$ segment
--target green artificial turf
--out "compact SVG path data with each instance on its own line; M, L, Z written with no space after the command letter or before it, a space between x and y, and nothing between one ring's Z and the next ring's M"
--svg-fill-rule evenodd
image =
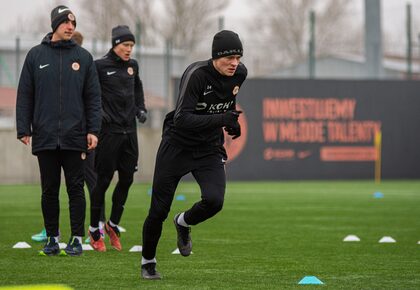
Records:
M164 278L160 281L145 281L140 278L140 254L127 251L133 246L141 244L141 228L150 203L150 184L133 185L130 191L121 225L128 230L122 236L123 252L111 250L107 239L108 252L104 253L85 251L82 257L41 257L36 254L43 244L31 241L31 235L42 230L39 185L27 186L1 185L0 193L0 286L48 283L67 285L75 289L346 289L420 289L420 228L420 181L385 181L378 185L370 181L303 181L299 182L228 182L224 207L218 215L192 229L193 253L189 258L171 254L176 247L176 234L171 220L177 212L187 209L199 199L199 189L195 183L181 182L176 195L185 195L185 200L174 200L170 215L165 223L157 254L158 268ZM62 190L60 226L63 242L67 242L69 235L68 200L66 193ZM297 285L304 276L317 276L325 285ZM32 249L12 249L13 244L23 240L31 244ZM377 243L384 236L392 236L398 242L389 244ZM344 237L351 234L357 235L361 242L343 242ZM111 202L110 190L107 194L107 217ZM381 192L384 198L374 198L374 192ZM89 218L88 214L85 222L88 227Z

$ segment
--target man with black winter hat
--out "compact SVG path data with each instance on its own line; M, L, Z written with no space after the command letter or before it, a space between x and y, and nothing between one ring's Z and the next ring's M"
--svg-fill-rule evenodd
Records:
M222 209L226 184L225 167L227 156L224 146L224 136L223 129L234 139L240 137L241 133L238 118L241 112L236 110L236 97L242 84L247 77L247 69L240 61L243 54L242 44L237 34L232 31L224 30L219 32L214 36L212 48L212 59L193 63L186 69L181 79L178 98L175 110L167 114L164 122L162 139L156 158L150 209L143 226L143 236L142 265L141 274L144 279L161 279L161 275L156 270L156 249L162 230L162 224L168 215L177 185L184 175L191 173L201 188L201 200L194 204L190 209L175 216L174 222L177 233L177 245L181 255L186 256L191 255L192 245L190 234L190 226L198 224L212 217Z
M124 25L118 25L112 29L112 46L113 48L119 44L124 42L127 41L131 41L135 44L135 40L134 36L130 30L128 26Z
M68 255L77 256L82 254L82 238L84 234L84 228L86 204L84 190L84 169L86 152L95 148L97 144L101 117L100 89L96 70L91 53L79 46L71 39L73 35L76 24L75 16L68 7L61 5L53 9L51 13L51 25L52 31L46 35L40 44L32 48L27 54L21 74L17 93L16 114L17 137L24 145L29 145L32 136L32 153L37 156L40 170L42 193L42 210L46 232L48 237L45 245L40 254L52 256L60 253L59 244L59 193L61 178L61 169L63 169L69 198L69 204L71 231L70 241L64 251Z
M74 29L76 26L76 19L74 15L70 9L66 6L62 5L59 5L51 11L51 27L53 32L55 32L59 25L64 22L70 20L74 25Z
M91 220L89 229L90 243L95 250L101 252L106 251L104 240L99 231L99 224L100 212L105 198L105 194L116 170L118 174L118 180L113 193L110 219L105 224L105 231L109 235L112 247L121 252L120 234L118 226L122 216L129 189L133 181L133 177L138 165L138 146L136 116L141 123L146 122L146 112L142 82L139 77L139 67L137 61L130 57L136 40L127 25L120 25L112 28L112 47L104 57L95 61L102 90L102 129L100 135L100 142L96 151L96 168L98 176L96 185L92 193L91 206Z

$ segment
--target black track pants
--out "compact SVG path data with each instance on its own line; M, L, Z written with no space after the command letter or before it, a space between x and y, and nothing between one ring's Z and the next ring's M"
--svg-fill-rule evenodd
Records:
M133 177L134 173L137 169L138 157L138 149L137 132L127 134L121 134L105 133L100 135L100 142L96 150L96 170L98 175L96 185L92 193L91 204L91 218L90 225L94 227L98 227L101 209L105 200L105 194L112 180L115 171L118 171L118 181L113 192L112 201L112 209L110 219L114 224L119 224L124 210L124 206L127 199L129 189L133 181Z
M201 190L201 200L194 204L190 209L185 212L184 218L187 224L191 225L195 225L204 221L213 216L222 209L224 199L226 180L224 166L223 154L217 152L200 153L198 154L190 151L186 151L171 145L163 140L157 154L155 168L150 209L143 226L143 249L142 254L144 258L151 259L155 258L157 245L161 235L163 222L167 218L173 199L176 188L181 178L185 175L191 172L199 185Z
M82 152L63 150L48 150L42 151L37 154L41 178L42 195L41 202L45 228L48 236L58 236L59 232L59 215L60 211L59 196L61 177L61 168L63 168L69 201L71 232L71 236L84 236L84 226L86 205L84 189L84 160L82 157Z

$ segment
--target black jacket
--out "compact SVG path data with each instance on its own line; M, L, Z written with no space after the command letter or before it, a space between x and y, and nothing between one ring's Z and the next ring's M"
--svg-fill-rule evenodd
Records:
M164 122L163 135L163 139L173 145L192 151L199 151L220 150L224 143L223 126L221 118L221 114L227 111L236 109L236 97L242 84L246 78L248 72L244 64L240 63L234 75L230 77L221 75L214 67L211 58L210 60L197 62L190 65L185 71L180 82L178 98L175 110L167 114Z
M57 149L83 151L87 151L87 133L98 135L100 128L101 114L100 89L96 71L92 56L88 51L77 45L72 40L66 41L51 42L52 33L48 33L40 44L32 48L27 54L21 74L18 87L16 109L17 137L32 136L32 151L35 155L39 151Z
M103 117L102 122L102 132L121 133L127 133L136 132L136 114L138 110L146 110L144 102L144 97L143 86L139 76L139 69L137 61L133 59L125 61L118 57L112 49L103 57L95 61L101 86L102 96Z

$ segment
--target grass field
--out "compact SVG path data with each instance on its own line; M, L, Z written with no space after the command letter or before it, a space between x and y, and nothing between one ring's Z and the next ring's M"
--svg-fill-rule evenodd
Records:
M0 186L0 286L48 283L61 283L77 289L320 289L420 289L420 229L420 181L384 181L379 186L369 181L312 181L299 182L247 183L229 182L223 211L212 219L192 229L193 255L187 258L170 253L176 248L175 231L171 220L174 214L191 206L199 197L198 188L194 183L182 182L176 194L185 195L186 201L174 200L170 218L165 222L163 234L158 249L158 269L165 278L160 281L145 281L140 279L140 254L127 251L133 246L141 243L141 229L149 204L149 184L134 185L130 193L121 225L128 230L122 237L123 252L109 251L104 254L86 250L82 257L39 257L36 252L43 246L30 240L31 235L40 231L42 227L39 186ZM63 241L67 242L69 235L67 196L62 192L61 230ZM325 285L297 285L304 276L317 276ZM17 241L26 241L32 245L32 249L11 249ZM349 234L357 235L362 241L354 243L346 243L341 240ZM377 243L382 236L392 236L398 243L387 244ZM384 198L373 198L376 191L383 192ZM111 205L109 192L106 205Z

